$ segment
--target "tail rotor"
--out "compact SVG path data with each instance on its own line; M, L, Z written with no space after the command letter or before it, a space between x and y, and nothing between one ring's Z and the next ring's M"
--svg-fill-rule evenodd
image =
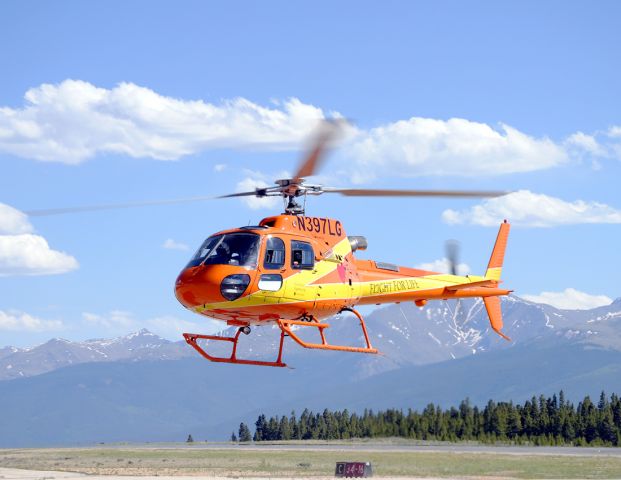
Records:
M452 275L458 275L460 252L460 244L456 239L451 239L446 241L445 246L445 250L446 258L448 262L449 272ZM453 320L456 325L462 306L460 297L458 298L455 305L455 309L453 313Z

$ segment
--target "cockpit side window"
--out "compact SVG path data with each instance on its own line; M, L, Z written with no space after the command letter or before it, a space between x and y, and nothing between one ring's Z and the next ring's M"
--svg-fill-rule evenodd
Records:
M309 243L292 240L291 243L291 265L293 269L310 269L314 268L314 252L312 247Z
M230 265L250 267L257 267L260 239L258 235L250 233L233 233L229 234L219 235L208 238L199 249L188 265L188 267L202 264L207 265Z
M275 237L269 237L267 240L266 245L264 261L263 265L265 269L280 269L284 266L285 260L285 245L282 239Z

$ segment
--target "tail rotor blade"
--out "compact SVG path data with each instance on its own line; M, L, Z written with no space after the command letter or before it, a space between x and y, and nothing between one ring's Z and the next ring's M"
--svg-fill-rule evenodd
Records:
M459 242L456 240L448 240L445 245L446 253L446 257L449 263L449 270L451 275L458 275L459 255Z

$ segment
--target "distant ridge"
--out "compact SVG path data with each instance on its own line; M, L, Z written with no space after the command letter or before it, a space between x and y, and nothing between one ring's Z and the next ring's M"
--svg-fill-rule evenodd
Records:
M123 336L110 339L93 339L80 342L74 342L60 338L54 338L43 344L30 348L7 347L0 349L0 381L37 375L68 366L93 362L114 362L124 360L138 361L145 360L171 360L190 356L191 352L185 348L185 342L172 342L156 335L144 328L136 332Z

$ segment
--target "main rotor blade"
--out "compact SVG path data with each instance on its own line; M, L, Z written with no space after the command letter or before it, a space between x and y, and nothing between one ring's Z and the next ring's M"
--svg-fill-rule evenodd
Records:
M314 143L313 147L299 167L297 172L293 178L295 183L300 182L302 178L312 176L317 169L330 141L335 138L337 133L341 130L340 120L333 120L325 119L320 125L318 133Z
M470 191L448 190L404 190L382 189L351 189L323 188L324 193L338 193L347 196L380 196L403 197L467 197L497 197L510 193L506 191Z
M258 190L246 192L242 192L224 195L216 197L214 197L220 199L225 198L237 197L248 196L259 196L257 197L265 196L265 191L261 192L261 189L258 189Z
M149 206L170 205L175 204L186 203L209 200L216 198L209 196L197 196L192 197L176 199L133 202L117 204L111 204L93 205L76 207L72 207L45 209L39 209L24 211L27 216L46 216L97 211L106 210L124 209L129 208Z

